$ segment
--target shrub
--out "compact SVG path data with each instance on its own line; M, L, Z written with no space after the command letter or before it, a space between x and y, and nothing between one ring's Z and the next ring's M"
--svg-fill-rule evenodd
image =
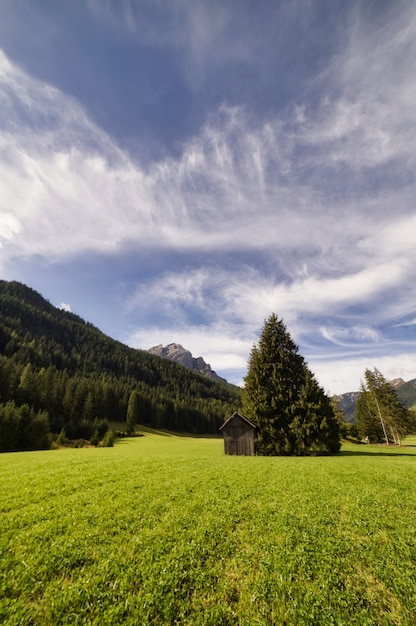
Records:
M115 438L114 432L110 429L106 432L106 433L101 443L102 447L113 447Z

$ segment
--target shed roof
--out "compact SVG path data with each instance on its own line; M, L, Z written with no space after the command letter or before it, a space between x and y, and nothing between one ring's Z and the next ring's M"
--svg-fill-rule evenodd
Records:
M245 417L236 411L237 412L234 412L232 416L231 416L220 426L219 430L222 430L232 419L237 418L238 418L248 425L250 427L254 429L256 429L257 428L255 424L254 424Z

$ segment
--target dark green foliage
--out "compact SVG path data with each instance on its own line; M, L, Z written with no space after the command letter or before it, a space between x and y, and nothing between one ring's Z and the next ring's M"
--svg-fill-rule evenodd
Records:
M59 434L64 428L66 439L102 440L106 432L97 432L97 424L106 424L110 421L125 422L128 411L129 399L135 394L134 422L158 428L199 433L217 433L220 425L240 404L240 389L232 385L215 382L194 373L177 364L140 350L135 350L111 339L76 315L55 308L32 289L15 282L0 281L0 408L12 400L17 408L27 405L34 414L46 415L51 433ZM14 443L11 449L18 449L21 444Z
M365 372L365 382L361 386L361 391L357 402L356 421L359 434L363 439L367 437L370 442L384 441L399 444L402 438L411 433L414 428L414 420L411 412L405 408L398 396L395 389L376 368L372 371L368 369Z
M113 447L115 439L115 437L114 433L110 428L106 433L102 441L102 446L105 447Z
M59 434L56 440L57 445L63 445L65 444L67 439L65 429L63 428Z
M264 455L321 454L338 452L340 448L340 427L331 402L313 376L290 336L283 322L273 314L265 323L258 345L253 346L243 393L243 413L258 426L258 437L257 452Z
M16 405L14 401L10 401L0 406L0 452L10 451L25 450L45 449L49 447L49 425L47 413L42 411L37 412L26 404L20 406Z
M372 443L382 441L384 437L382 424L377 414L373 399L368 391L362 383L356 406L356 425L360 438Z
M135 390L133 390L130 395L127 410L126 422L127 434L133 434L135 429L135 424L139 422L140 401L140 397L139 393Z
M335 414L332 401L318 384L310 370L304 364L304 381L301 386L294 417L290 425L290 429L295 436L294 451L297 455L310 454L322 454L339 452L340 446L340 421Z
M341 437L344 439L356 440L360 438L359 432L357 426L355 422L350 422L342 421L341 426Z

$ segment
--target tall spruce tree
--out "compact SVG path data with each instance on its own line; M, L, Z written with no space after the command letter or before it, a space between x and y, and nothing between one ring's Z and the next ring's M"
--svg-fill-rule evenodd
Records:
M305 378L301 388L296 406L296 412L290 428L295 438L295 453L299 455L308 454L318 454L337 453L340 448L340 431L341 423L333 405L332 399L327 396L322 388L317 382L312 373L305 364L304 369Z
M254 345L249 360L243 395L243 413L256 424L258 434L257 453L265 455L299 455L332 453L340 450L340 428L330 400L319 386L293 341L282 320L273 313L265 323L258 345Z

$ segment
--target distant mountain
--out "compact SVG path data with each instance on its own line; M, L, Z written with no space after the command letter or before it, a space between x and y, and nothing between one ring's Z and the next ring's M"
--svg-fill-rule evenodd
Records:
M401 378L397 378L389 381L396 391L398 397L403 403L406 408L413 408L416 404L416 378L406 382ZM360 392L350 392L337 396L339 409L343 412L345 421L350 422L355 421L355 415L356 405Z
M395 382L399 380L402 382L394 385L398 396L402 401L407 408L415 407L416 403L416 378L406 382L401 379L396 379Z
M359 392L348 392L337 397L339 409L343 412L345 422L353 422L355 418L356 403L360 394Z
M176 343L172 343L165 346L161 344L153 347L148 350L150 353L177 363L192 371L199 373L208 378L224 382L228 382L224 379L217 375L215 371L212 370L210 365L206 363L202 357L194 358L191 352L183 347L182 345Z
M390 381L389 381L391 386L395 388L397 388L406 383L405 382L402 378L397 378Z

